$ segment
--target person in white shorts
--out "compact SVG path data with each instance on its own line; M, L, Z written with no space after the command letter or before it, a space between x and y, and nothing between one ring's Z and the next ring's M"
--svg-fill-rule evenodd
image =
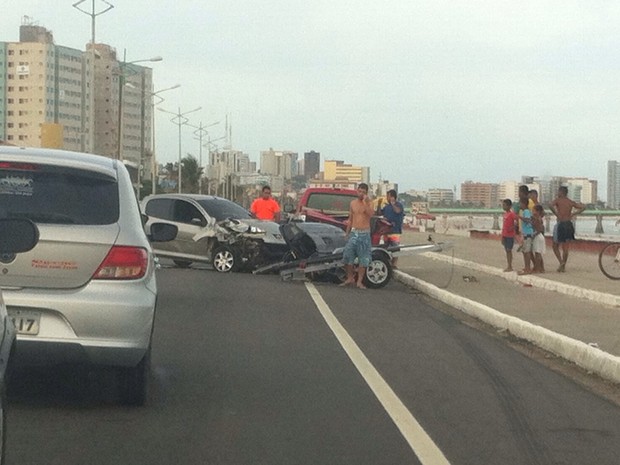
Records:
M546 245L544 231L544 208L539 204L534 206L532 218L532 225L534 229L534 234L532 246L533 264L534 262L533 271L535 273L545 273L543 256L546 251Z

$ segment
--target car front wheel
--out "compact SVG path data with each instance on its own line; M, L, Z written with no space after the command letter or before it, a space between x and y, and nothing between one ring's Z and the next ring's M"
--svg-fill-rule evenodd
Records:
M240 260L238 252L234 248L227 246L221 246L214 251L213 255L212 264L215 270L223 273L237 271L240 267Z

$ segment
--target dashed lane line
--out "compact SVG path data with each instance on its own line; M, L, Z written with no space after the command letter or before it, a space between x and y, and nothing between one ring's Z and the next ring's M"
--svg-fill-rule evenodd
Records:
M362 376L388 414L394 422L413 451L423 465L449 465L448 461L442 452L374 367L353 339L335 316L314 285L310 282L305 282L306 287L322 316L358 371Z

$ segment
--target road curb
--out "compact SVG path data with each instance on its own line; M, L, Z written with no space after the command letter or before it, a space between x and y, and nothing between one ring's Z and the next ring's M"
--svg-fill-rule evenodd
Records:
M504 314L488 306L449 292L398 270L394 270L394 277L401 282L486 323L501 330L505 330L517 337L530 342L544 349L608 380L620 384L620 358L585 343L560 334L509 315Z
M423 253L424 257L453 264L457 266L463 267L493 275L504 279L508 281L531 285L543 289L556 292L574 297L586 299L603 305L620 308L620 296L612 294L596 291L562 283L536 276L530 275L518 275L514 272L505 272L498 268L474 262L436 253Z

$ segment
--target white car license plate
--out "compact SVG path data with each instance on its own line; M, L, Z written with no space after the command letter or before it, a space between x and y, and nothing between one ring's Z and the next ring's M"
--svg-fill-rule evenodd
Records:
M36 335L39 333L41 312L21 310L9 310L8 312L10 317L13 322L18 334Z

